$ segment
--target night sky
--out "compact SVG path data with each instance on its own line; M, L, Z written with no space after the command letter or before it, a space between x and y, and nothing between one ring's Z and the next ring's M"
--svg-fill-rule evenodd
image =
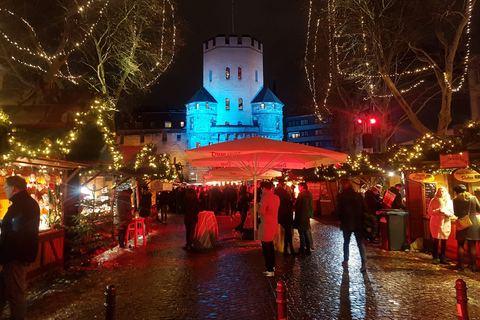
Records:
M184 105L202 86L203 60L202 43L218 35L248 35L257 39L264 44L264 85L269 87L285 105L284 116L313 113L311 93L308 88L302 63L304 54L308 19L308 2L291 0L234 0L234 29L232 33L232 0L179 0L177 4L178 35L184 44L179 49L173 65L158 79L158 84L152 87L151 92L139 101L140 106L163 111L170 109L184 110ZM454 96L454 123L462 123L469 114L468 93ZM480 7L477 2L473 15L471 55L480 52L479 32ZM317 81L328 81L328 75L326 71ZM427 117L436 119L430 113ZM432 130L436 125L432 124Z
M177 2L178 8L177 18L182 19L179 29L179 36L183 38L184 45L180 49L175 58L175 62L166 73L159 78L159 84L154 86L151 91L140 103L145 106L156 107L160 110L177 109L184 109L184 104L202 87L203 67L203 57L202 44L209 39L219 35L248 35L257 39L264 44L264 85L269 87L285 105L284 112L285 116L301 113L313 112L313 110L299 110L300 106L307 104L311 105L311 97L307 86L302 64L305 47L306 29L308 20L308 3L290 0L236 0L234 4L234 32L232 32L232 2L227 0L182 0Z

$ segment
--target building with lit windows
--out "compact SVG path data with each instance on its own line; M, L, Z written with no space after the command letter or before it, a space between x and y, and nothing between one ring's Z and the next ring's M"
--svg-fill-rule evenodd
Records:
M157 148L157 153L168 153L172 162L181 163L185 168L186 162L185 151L187 147L187 140L185 126L185 110L171 110L163 112L156 111L150 112L146 111L129 114L122 117L117 117L116 122L116 130L118 138L118 144L123 151L127 160L128 160L144 146L149 143L153 143Z
M263 44L257 40L248 36L218 36L203 43L203 86L186 104L186 130L188 141L188 149L233 140L256 136L277 140L283 140L283 104L270 89L264 87L263 78Z
M336 151L340 151L340 147L338 139L335 138L335 131L333 126L331 117L327 118L324 122L320 122L317 116L310 114L306 115L287 117L286 119L287 141L331 150Z

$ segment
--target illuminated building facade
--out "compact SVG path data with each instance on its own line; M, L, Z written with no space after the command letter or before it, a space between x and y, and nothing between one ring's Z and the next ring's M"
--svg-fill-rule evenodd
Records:
M221 142L256 136L277 140L283 140L283 104L270 89L264 87L263 78L263 44L257 40L248 36L218 36L203 43L203 86L186 104L186 129L189 149Z
M287 141L331 150L336 151L340 151L340 145L338 139L335 138L335 128L333 125L331 117L326 118L324 122L320 122L318 118L314 113L306 115L287 117L286 119Z

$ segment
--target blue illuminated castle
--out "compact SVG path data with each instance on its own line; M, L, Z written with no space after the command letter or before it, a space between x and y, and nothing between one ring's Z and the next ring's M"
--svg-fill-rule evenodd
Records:
M270 89L263 86L263 44L257 40L248 36L218 36L203 43L203 86L186 104L186 129L189 149L216 143L256 136L278 140L283 140L283 104Z

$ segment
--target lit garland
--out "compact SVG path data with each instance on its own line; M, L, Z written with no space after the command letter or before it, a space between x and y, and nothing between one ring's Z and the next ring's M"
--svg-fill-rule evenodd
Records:
M107 102L98 100L90 107L90 110L83 112L77 112L75 120L75 126L63 139L59 138L53 143L48 139L44 138L34 147L18 138L19 131L12 127L7 115L0 110L0 126L7 128L6 136L8 136L8 146L2 155L1 162L6 163L14 161L20 157L34 158L43 157L47 158L56 157L62 158L71 151L71 145L75 142L85 126L88 119L94 118L99 129L103 134L103 139L112 156L114 165L108 169L113 169L117 170L122 166L124 161L122 152L116 143L115 134L109 128L114 124L106 120L105 113L111 112L111 108L107 108Z
M394 72L387 75L371 74L367 74L359 72L348 72L342 69L339 62L342 55L341 49L338 42L342 34L337 27L337 0L329 0L327 12L328 34L328 50L330 67L329 69L328 84L325 90L324 109L326 105L333 81L332 70L336 70L339 75L352 79L356 79L360 78L367 79L381 79L385 77L394 78L419 74L439 68L437 64L432 61L429 65L411 70L405 70L402 72ZM307 27L306 42L306 46L304 58L304 66L308 83L313 99L316 114L321 118L320 109L317 103L317 90L315 80L315 71L308 68L315 69L315 60L317 56L317 35L320 26L318 18L315 31L311 31L313 18L313 0L309 2L309 13ZM468 0L467 10L465 15L468 19L466 27L466 53L463 62L463 71L459 79L458 87L454 88L446 73L443 73L446 86L453 92L458 92L465 82L465 78L468 70L470 52L471 34L471 23L473 7L473 0ZM425 81L422 80L406 89L400 90L400 93L405 93L417 87ZM390 97L393 95L376 95L370 90L370 98L374 97L383 98ZM365 31L362 35L364 43L363 50L367 51L367 45L365 39ZM312 59L310 62L308 52L313 49ZM362 15L360 23L362 27L364 23Z

